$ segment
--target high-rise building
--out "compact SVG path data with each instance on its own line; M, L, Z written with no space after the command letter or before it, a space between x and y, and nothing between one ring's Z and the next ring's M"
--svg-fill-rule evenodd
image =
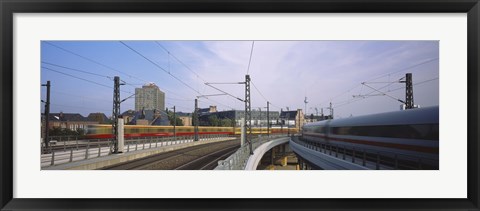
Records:
M154 109L162 111L165 110L165 93L161 91L160 90L158 86L157 86L153 83L148 83L140 88L136 88L135 91L135 110L138 111L143 110L141 109L148 110L154 110Z

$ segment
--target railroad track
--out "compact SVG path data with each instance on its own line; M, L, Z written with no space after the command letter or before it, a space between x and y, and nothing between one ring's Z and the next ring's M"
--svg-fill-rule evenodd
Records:
M177 170L213 170L217 165L218 161L226 158L235 152L239 148L239 144L231 147L219 151L210 153L192 161L184 164L174 169Z
M226 154L234 152L239 146L239 140L236 139L231 141L219 142L199 145L181 149L149 156L131 161L121 163L103 168L105 170L173 170L178 168L180 169L190 169L201 164L193 164L195 160L201 160L199 162L207 163L209 165L201 165L200 168L207 169L211 168L210 166L214 165L212 169L216 166L216 162L211 160L218 160L223 158ZM181 166L185 167L180 168Z

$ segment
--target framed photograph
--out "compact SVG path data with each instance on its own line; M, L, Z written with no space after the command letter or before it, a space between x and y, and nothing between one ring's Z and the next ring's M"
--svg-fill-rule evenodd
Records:
M1 1L1 79L0 206L2 210L71 209L94 210L120 209L193 210L308 210L356 209L413 210L479 210L478 82L479 60L479 0L395 1L258 1L254 2L201 0L197 1L48 1L35 1Z

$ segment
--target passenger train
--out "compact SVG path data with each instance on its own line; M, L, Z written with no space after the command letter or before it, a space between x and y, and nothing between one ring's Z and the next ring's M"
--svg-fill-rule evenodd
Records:
M368 150L371 152L379 152L394 155L405 155L417 159L423 159L424 164L425 162L438 167L439 149L439 106L434 107L420 108L377 114L340 119L334 119L316 122L304 125L302 136L303 140L315 143L319 143L351 147Z
M124 125L124 138L147 137L157 137L173 136L174 130L174 126L159 126L137 125ZM95 125L88 125L86 130L86 134L87 138L98 139L109 138L113 138L112 131L112 125L100 124ZM199 135L223 134L224 135L240 135L242 129L238 127L217 127L199 126ZM176 126L175 130L176 136L187 136L194 135L194 126ZM290 128L288 132L287 128L274 127L269 130L269 134L278 134L282 133L286 134L288 133L293 134L298 132L298 128ZM252 128L252 134L267 134L267 127L261 128Z

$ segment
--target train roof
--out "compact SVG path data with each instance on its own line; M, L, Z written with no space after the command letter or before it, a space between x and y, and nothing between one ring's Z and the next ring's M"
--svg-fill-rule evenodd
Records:
M416 124L430 124L439 122L439 109L438 105L433 107L430 107L411 109L406 110L374 114L348 118L327 120L306 124L306 126L315 126L328 124L332 127L345 126L356 125L356 126L379 125L393 125Z

